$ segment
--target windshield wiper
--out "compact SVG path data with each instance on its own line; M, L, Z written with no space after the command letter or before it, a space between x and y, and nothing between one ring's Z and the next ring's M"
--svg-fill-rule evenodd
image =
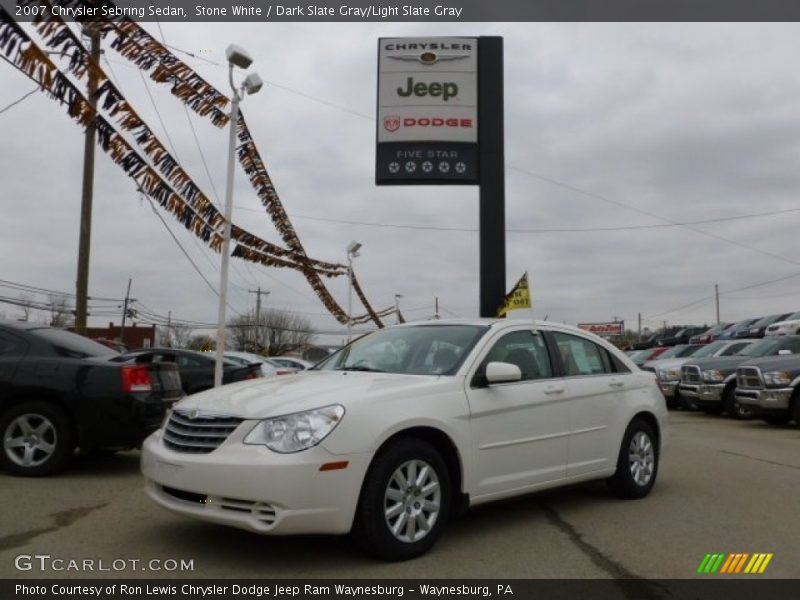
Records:
M348 371L371 372L383 373L387 371L363 365L353 365L349 366L339 367L334 370L339 371Z

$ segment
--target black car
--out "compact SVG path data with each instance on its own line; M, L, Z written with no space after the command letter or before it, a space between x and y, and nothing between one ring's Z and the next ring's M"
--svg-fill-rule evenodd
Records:
M115 356L113 360L124 363L143 364L171 364L177 366L184 391L187 395L214 388L215 354L168 348L152 348ZM254 364L243 366L225 359L223 366L223 384L231 383L261 377L262 373L259 364Z
M689 327L681 329L669 336L661 338L658 343L663 346L673 346L685 344L688 344L693 336L703 334L709 327L704 326L702 327Z
M0 432L3 442L0 464L9 472L20 475L39 476L51 474L64 467L77 447L82 453L138 447L147 435L159 427L170 405L183 396L178 372L175 366L166 364L130 365L112 362L119 353L89 339L67 331L31 324L0 321Z

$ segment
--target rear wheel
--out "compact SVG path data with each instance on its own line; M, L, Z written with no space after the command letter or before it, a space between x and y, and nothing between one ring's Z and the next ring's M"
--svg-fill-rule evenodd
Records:
M412 438L399 440L383 450L376 457L365 479L354 526L354 535L366 552L378 557L389 560L404 560L416 557L426 552L437 540L449 516L451 501L449 474L443 459L436 449L425 441Z
M61 470L66 464L73 452L75 446L73 429L66 414L60 407L46 402L24 402L7 411L0 419L0 431L3 437L3 451L0 458L3 466L7 471L18 475L31 476L46 476Z
M656 481L659 458L657 438L652 426L643 419L637 418L630 423L624 435L618 458L616 474L606 480L607 485L614 494L624 498L641 498L648 495Z

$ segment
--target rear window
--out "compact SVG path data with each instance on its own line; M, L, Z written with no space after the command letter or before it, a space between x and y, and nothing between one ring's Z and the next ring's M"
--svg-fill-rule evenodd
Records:
M120 355L118 353L105 346L90 339L68 331L50 328L32 329L31 333L43 339L61 356L73 358L102 357L115 357Z

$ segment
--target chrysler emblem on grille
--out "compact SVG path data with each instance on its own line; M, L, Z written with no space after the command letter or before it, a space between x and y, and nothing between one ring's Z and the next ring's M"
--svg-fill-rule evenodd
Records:
M198 409L194 409L189 412L187 416L192 420L196 419L200 416L200 412Z

